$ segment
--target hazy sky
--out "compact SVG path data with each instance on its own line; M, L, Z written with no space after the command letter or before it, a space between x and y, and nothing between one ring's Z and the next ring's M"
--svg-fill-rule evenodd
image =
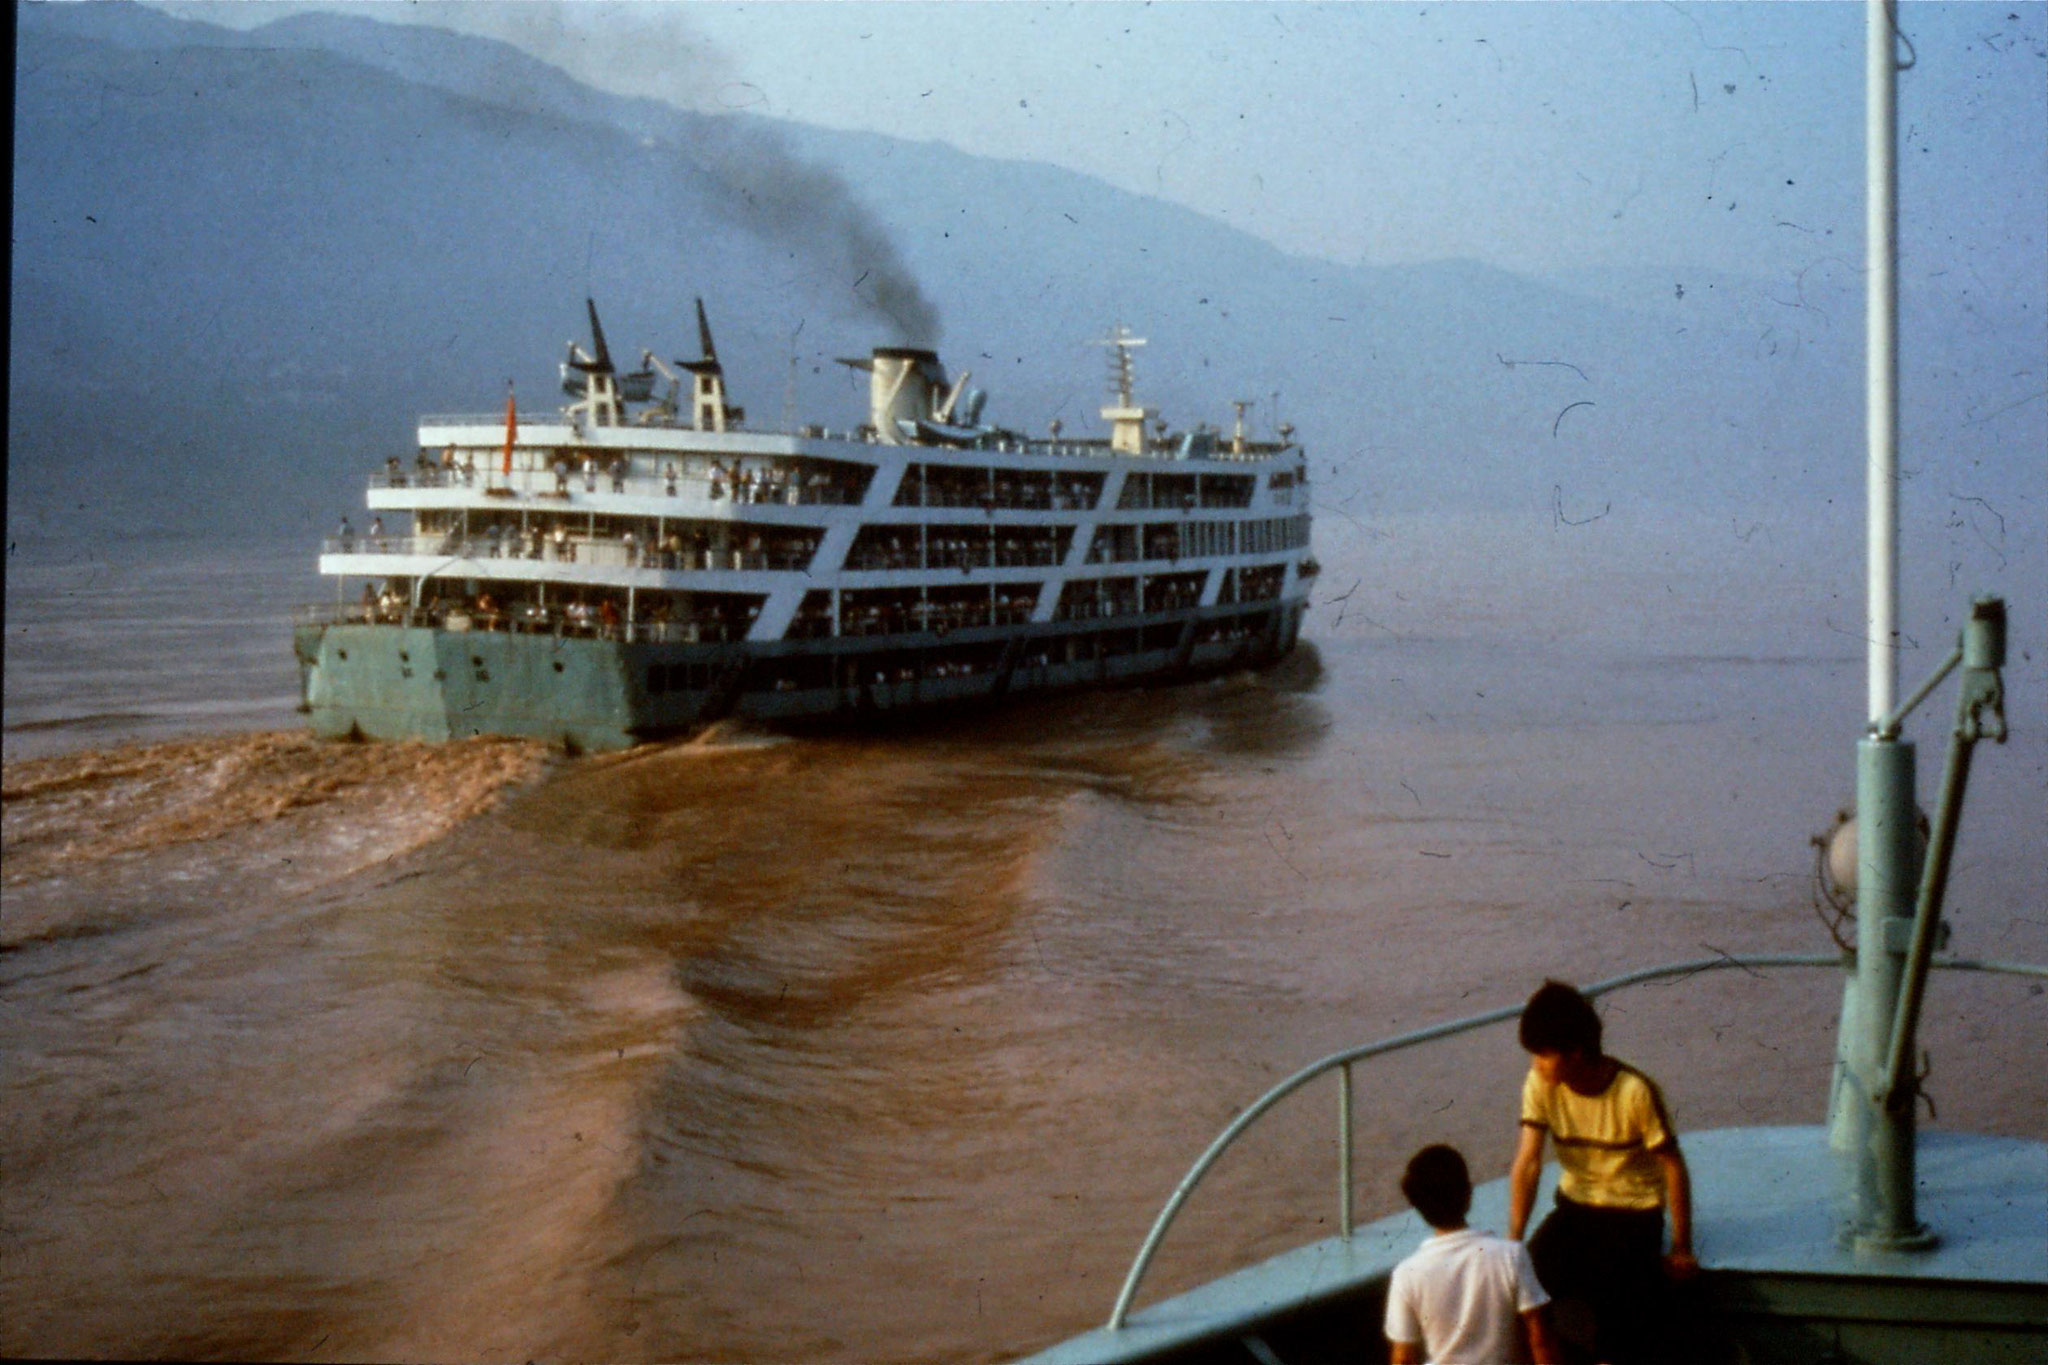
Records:
M705 109L741 109L823 125L947 142L973 153L1059 164L1202 211L1298 253L1374 265L1462 256L1524 271L1673 263L1778 275L1824 253L1860 260L1864 5L1844 2L1520 4L1008 3L437 3L163 5L176 13L245 27L302 8L340 9L505 38L599 87ZM1901 78L1907 252L1953 249L1960 264L2040 282L2048 197L2048 3L1905 5L1901 21L1918 65Z

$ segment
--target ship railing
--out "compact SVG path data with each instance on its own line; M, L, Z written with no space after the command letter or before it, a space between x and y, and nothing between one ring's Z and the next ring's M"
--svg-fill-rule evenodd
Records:
M686 643L731 641L744 637L746 627L712 616L680 620L606 620L597 609L547 608L528 603L501 610L440 601L419 605L387 601L302 604L293 610L294 623L301 626L384 625L443 630L527 634L633 642Z
M728 501L738 505L842 506L859 503L859 490L827 477L767 479L743 483L697 470L678 470L673 476L662 470L632 470L617 478L605 471L588 478L579 468L560 476L550 470L515 469L509 476L497 470L447 469L435 467L373 470L367 484L372 490L457 488L479 491L487 497L517 500L525 497L569 505L590 498L626 495L714 503Z
M396 535L383 533L351 533L332 536L323 540L320 547L322 554L409 555L449 553L450 538L445 536Z
M1027 625L1033 614L1036 601L1025 599L1007 599L997 603L993 610L984 604L975 606L916 603L905 607L855 607L843 609L839 635L851 637L927 632L947 632L994 626Z
M1126 457L1173 461L1186 460L1178 435L1162 442L1148 440L1142 452L1113 452L1107 438L1032 438L1014 432L992 437L976 449L997 453L1030 453L1069 457L1100 457L1113 453ZM694 421L680 417L662 417L649 413L642 420L594 429L566 417L549 415L518 419L513 443L516 449L536 444L571 448L593 430L629 432L638 429L668 431L696 431ZM873 428L866 427L837 431L817 424L764 425L729 426L728 433L880 445ZM1295 442L1246 441L1242 451L1233 450L1226 439L1196 458L1255 464L1300 448ZM425 414L418 419L419 428L487 428L498 434L506 431L505 413ZM932 444L918 449L943 450L954 448ZM496 440L489 449L502 450L503 440Z
M685 431L699 430L691 418L678 416L662 417L651 411L629 422L613 426L592 427L566 416L554 414L519 415L516 424L515 447L536 444L567 446L594 431L627 432L635 430ZM728 434L777 436L826 440L863 440L863 433L852 430L836 431L816 424L786 425L761 425L750 423L728 425ZM499 437L494 446L501 451L507 416L502 410L492 413L421 414L416 424L421 428L478 427L491 429Z
M891 505L895 507L918 507L963 510L1094 511L1100 495L1068 492L1042 495L1021 491L1010 494L922 489L906 484L898 493Z
M323 554L420 556L477 561L576 563L602 568L646 568L669 571L806 571L814 555L814 548L766 549L660 548L614 538L578 536L550 537L430 535L354 535L327 537L320 546Z
M1123 1329L1140 1284L1167 1233L1190 1196L1227 1149L1283 1099L1327 1074L1337 1079L1336 1156L1339 1237L1348 1241L1353 1233L1353 1069L1359 1063L1518 1018L1524 1007L1517 1003L1330 1054L1283 1078L1241 1112L1212 1140L1174 1190L1146 1236L1121 1287L1106 1325L1111 1332ZM1589 999L1651 981L1676 977L1687 978L1730 968L1751 972L1768 967L1845 967L1843 953L1736 955L1725 954L1636 970L1579 989ZM2048 966L2027 963L1939 958L1932 965L1946 969L2017 975L2048 980Z
M849 556L844 567L850 571L928 571L942 569L1053 567L1062 562L1062 556L1052 550L1034 552L999 552L992 557L985 553L934 552L922 560L913 553L865 553Z

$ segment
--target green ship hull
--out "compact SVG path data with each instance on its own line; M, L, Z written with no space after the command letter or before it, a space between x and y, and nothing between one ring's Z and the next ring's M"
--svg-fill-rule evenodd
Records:
M1290 602L1257 609L1221 607L1119 620L1112 629L1097 621L866 637L711 643L632 641L589 635L450 629L445 626L373 623L302 625L294 632L305 709L315 732L331 738L448 740L486 734L534 737L577 751L617 750L650 740L682 736L731 715L771 724L864 719L1052 691L1180 680L1272 664L1295 647L1304 607Z

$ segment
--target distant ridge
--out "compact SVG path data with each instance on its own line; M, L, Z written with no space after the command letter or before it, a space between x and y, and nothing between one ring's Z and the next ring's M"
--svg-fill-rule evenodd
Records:
M30 5L19 8L10 404L10 533L98 535L231 524L250 534L301 534L358 502L364 470L407 447L418 412L490 408L512 379L523 403L554 403L553 365L592 294L619 348L687 351L691 296L706 297L737 397L758 414L780 413L795 351L797 408L807 416L857 413L861 399L829 359L888 338L869 269L892 257L929 309L949 361L989 387L992 419L1037 430L1056 416L1072 430L1095 422L1082 343L1119 317L1155 338L1138 371L1146 397L1183 422L1229 420L1196 407L1223 386L1255 401L1253 423L1293 422L1310 446L1323 499L1359 517L1394 509L1548 509L1559 496L1610 504L1768 510L1817 506L1854 471L1860 423L1860 284L1846 271L1818 269L1799 281L1719 280L1668 298L1648 265L1635 280L1541 282L1465 261L1373 269L1289 256L1222 223L1052 167L971 157L948 146L686 111L594 91L506 44L418 27L306 14L240 34L129 5ZM1961 308L1928 291L1907 361L1906 406L1923 432L1921 474L1992 467L2023 479L2048 419L2008 382L1998 359L2041 350L2041 313ZM831 196L869 239L820 232L811 208ZM784 157L774 186L747 170L762 147Z

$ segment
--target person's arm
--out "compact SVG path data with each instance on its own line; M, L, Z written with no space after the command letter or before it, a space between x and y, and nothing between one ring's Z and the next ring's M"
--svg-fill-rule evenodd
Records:
M1424 1360L1421 1323L1408 1290L1409 1266L1405 1263L1395 1269L1389 1280L1382 1323L1382 1331L1388 1347L1390 1365L1421 1365Z
M1534 1204L1541 1171L1546 1131L1532 1124L1524 1123L1519 1130L1519 1143L1510 1171L1510 1206L1507 1237L1513 1241L1521 1241Z
M1561 1365L1563 1359L1557 1339L1550 1329L1547 1306L1540 1305L1519 1315L1525 1331L1528 1345L1528 1358L1536 1365Z
M1680 1150L1675 1145L1655 1153L1663 1172L1672 1237L1672 1248L1665 1258L1666 1268L1674 1278L1686 1279L1697 1273L1699 1268L1693 1251L1691 1193L1688 1167Z

